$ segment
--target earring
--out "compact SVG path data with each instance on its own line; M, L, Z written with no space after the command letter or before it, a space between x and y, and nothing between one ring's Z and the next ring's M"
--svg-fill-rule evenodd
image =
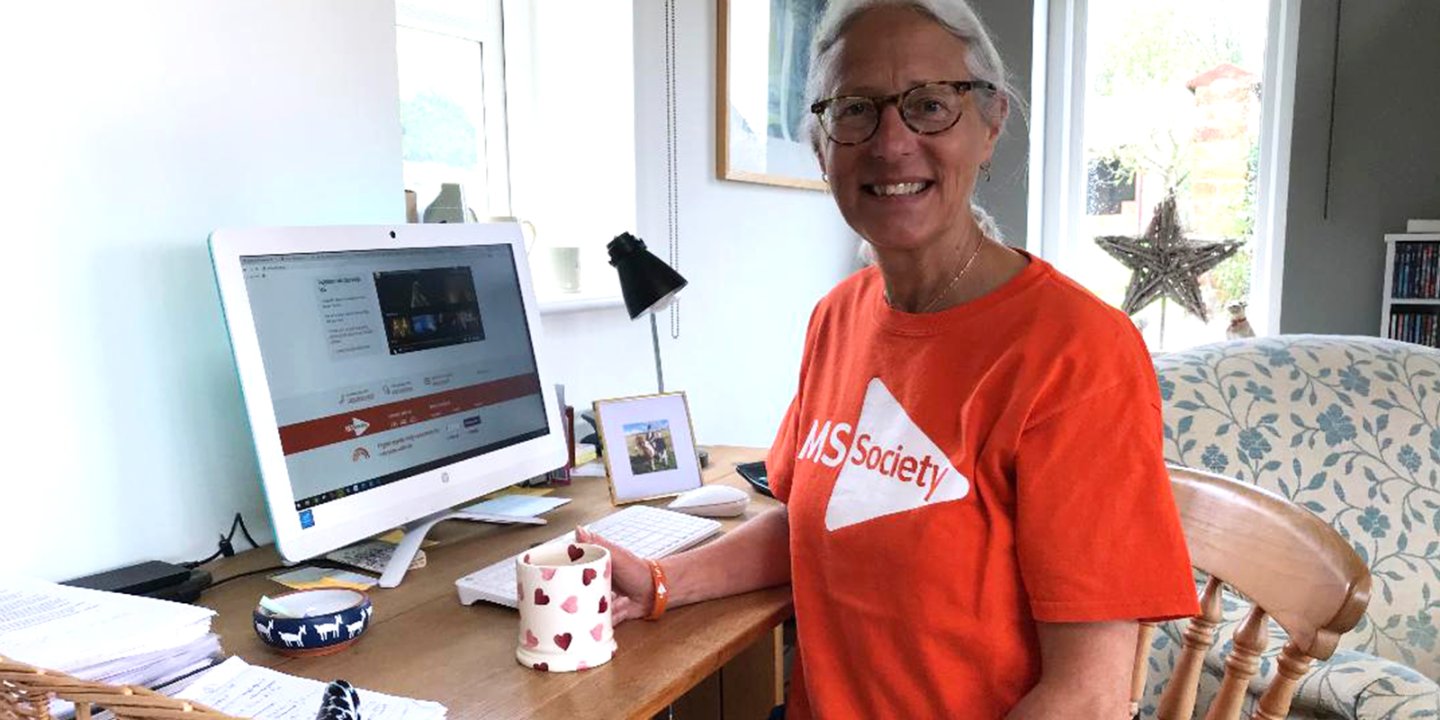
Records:
M985 182L990 182L990 169L991 165L990 161L986 161L981 163L979 167L984 174L983 178Z
M828 184L828 174L824 171L822 171L822 182Z

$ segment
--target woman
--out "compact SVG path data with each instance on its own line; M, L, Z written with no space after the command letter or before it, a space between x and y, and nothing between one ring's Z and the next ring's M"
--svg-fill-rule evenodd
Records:
M793 588L800 650L787 707L788 717L1119 718L1125 713L1138 619L1185 616L1198 611L1185 547L1162 459L1158 388L1143 343L1129 321L1037 258L1006 247L983 231L970 202L1008 113L1003 65L984 29L963 0L832 2L818 29L811 85L816 153L840 212L871 248L876 264L846 279L818 304L809 323L799 386L767 460L772 486L786 508L761 515L712 544L652 564L616 549L617 617L654 617L663 608L790 582Z

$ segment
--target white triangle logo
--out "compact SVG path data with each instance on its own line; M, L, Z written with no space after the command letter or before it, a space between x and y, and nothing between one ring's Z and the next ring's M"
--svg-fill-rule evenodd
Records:
M969 494L970 481L954 468L948 457L914 422L878 377L869 382L855 431L834 486L826 512L826 528L831 531L879 517L964 498Z

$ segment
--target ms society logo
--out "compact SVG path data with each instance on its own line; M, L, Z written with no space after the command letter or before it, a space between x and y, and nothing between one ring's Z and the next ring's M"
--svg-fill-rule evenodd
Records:
M826 511L826 528L831 531L879 517L964 498L969 494L970 481L953 466L944 452L917 426L879 378L873 378L868 384L859 419L853 427L849 423L815 419L796 459L840 469Z

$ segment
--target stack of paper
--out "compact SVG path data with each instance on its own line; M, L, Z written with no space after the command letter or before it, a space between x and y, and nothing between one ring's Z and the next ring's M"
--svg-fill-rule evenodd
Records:
M199 607L155 599L66 586L0 574L0 655L34 666L56 670L88 680L154 687L211 665L222 656L219 638L209 631L214 611Z
M236 656L202 674L182 682L179 689L167 688L166 692L178 697L203 704L232 716L251 718L255 720L310 720L315 717L324 695L326 684L319 681L296 677L266 668L249 665ZM415 700L359 689L359 715L366 720L444 720L447 711L444 705L435 702Z

